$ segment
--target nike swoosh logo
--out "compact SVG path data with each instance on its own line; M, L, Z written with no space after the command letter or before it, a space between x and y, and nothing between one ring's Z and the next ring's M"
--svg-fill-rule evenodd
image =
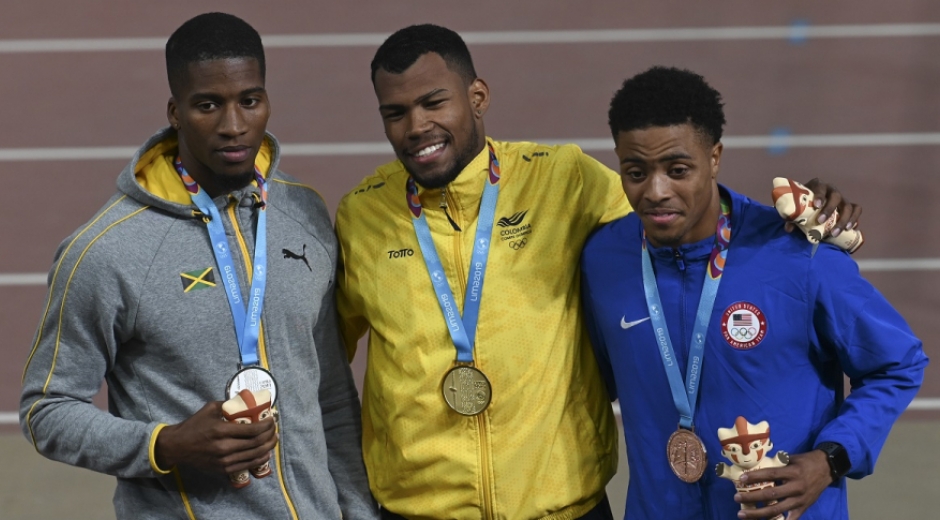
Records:
M650 320L650 317L648 317L630 322L626 322L625 317L623 317L620 324L623 329L628 329L634 326L644 322Z

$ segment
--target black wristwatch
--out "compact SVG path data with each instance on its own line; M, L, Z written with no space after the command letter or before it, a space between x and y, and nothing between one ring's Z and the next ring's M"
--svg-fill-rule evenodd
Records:
M824 442L815 447L827 454L827 461L830 468L830 473L834 482L845 476L851 470L851 464L846 449L840 444L833 442Z

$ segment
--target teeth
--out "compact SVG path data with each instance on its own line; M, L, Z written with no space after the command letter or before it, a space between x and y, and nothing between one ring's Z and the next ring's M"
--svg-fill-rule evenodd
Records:
M443 142L438 144L434 145L424 148L415 154L416 157L423 157L428 155L442 148L444 146Z

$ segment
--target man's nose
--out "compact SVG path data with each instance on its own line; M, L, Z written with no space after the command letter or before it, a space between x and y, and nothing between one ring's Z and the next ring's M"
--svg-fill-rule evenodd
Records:
M646 197L652 201L659 202L669 199L672 195L672 189L671 187L672 181L665 172L654 172L649 179L649 185L646 191Z
M219 125L219 133L226 136L237 136L245 133L247 129L246 118L240 106L236 104L231 106L227 105L223 108L222 116Z
M423 110L414 110L407 120L406 137L410 139L416 139L425 133L427 133L433 126L430 119Z

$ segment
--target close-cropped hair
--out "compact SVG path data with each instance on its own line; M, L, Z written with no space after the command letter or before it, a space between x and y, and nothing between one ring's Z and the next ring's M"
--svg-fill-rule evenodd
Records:
M436 53L443 58L449 69L459 74L468 86L477 77L469 50L460 36L452 30L432 24L420 24L400 29L387 38L377 51L371 63L371 78L374 85L376 73L381 69L394 74L399 74L410 68L423 54Z
M264 51L260 36L254 28L242 19L226 13L213 12L199 15L185 22L170 36L165 48L167 75L171 92L176 94L185 81L188 66L193 63L222 59L243 58L253 58L258 62L263 80L265 76L265 62Z
M689 124L712 145L720 141L725 121L721 94L709 85L702 76L690 71L676 68L655 66L626 80L611 101L608 116L610 129L615 142L620 132L656 127Z

